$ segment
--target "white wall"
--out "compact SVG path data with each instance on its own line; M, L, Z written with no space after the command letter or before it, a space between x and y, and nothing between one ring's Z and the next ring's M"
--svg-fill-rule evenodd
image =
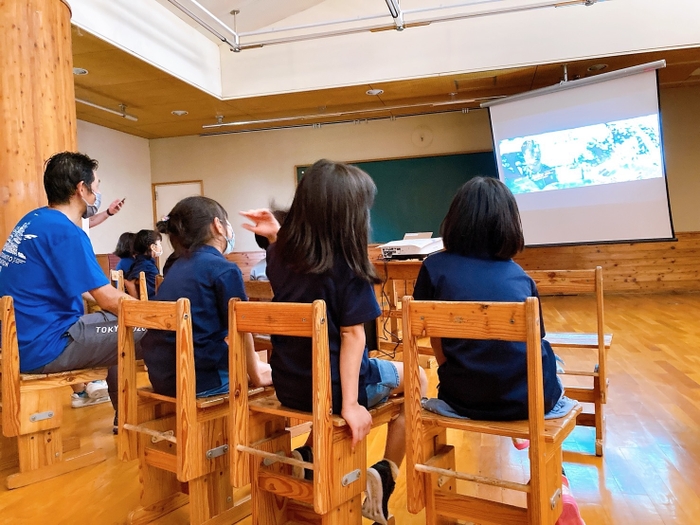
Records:
M101 182L102 205L100 211L106 210L108 205L117 198L127 198L120 212L90 230L90 236L96 253L113 253L119 236L125 231L136 231L140 229L153 228L149 140L116 131L90 123L77 120L78 150L99 161L97 175Z
M236 251L258 250L252 234L241 228L243 219L236 216L236 211L268 206L272 198L280 207L291 204L296 182L295 166L310 164L323 157L339 161L356 161L491 150L492 145L487 112L483 110L467 114L455 113L351 124L324 125L320 129L303 128L211 137L184 137L150 140L153 183L183 180L204 179L204 194L219 201L229 213L236 235ZM432 141L422 141L416 136L422 133L425 137L432 134Z
M204 194L218 200L229 212L237 237L236 252L257 249L252 235L240 227L243 219L236 219L235 213L239 210L268 206L272 198L282 207L290 204L295 187L295 166L309 164L323 157L341 161L356 161L491 150L492 144L487 111L480 111L467 114L455 113L362 123L323 126L319 129L303 128L211 137L185 137L151 140L151 167L153 182L204 179ZM700 87L665 89L660 95L668 181L675 231L700 231L700 216L697 205L697 197L700 192L700 131ZM427 145L416 137L421 134L433 137Z

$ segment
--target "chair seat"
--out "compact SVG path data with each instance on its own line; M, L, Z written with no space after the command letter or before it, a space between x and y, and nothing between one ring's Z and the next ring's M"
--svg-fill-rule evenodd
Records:
M453 418L444 416L422 409L421 417L425 423L433 423L440 427L522 439L529 439L529 428L527 420L517 421L485 421ZM545 421L545 443L561 443L575 427L578 414L582 412L582 406L578 403L565 417Z
M256 412L296 418L303 421L312 421L314 415L310 412L306 412L289 408L282 405L274 393L249 400L249 410ZM399 414L403 400L403 396L393 397L369 410L373 420L373 426L377 426L395 418ZM333 415L331 419L333 427L343 427L348 424L340 415Z
M97 369L81 369L54 373L46 374L20 374L19 377L21 382L25 383L35 381L42 381L44 385L49 386L47 381L54 379L58 386L69 385L103 379L107 376L107 368L99 368Z
M573 347L598 349L598 333L567 332L553 332L547 334L545 338L550 343L552 347ZM611 345L613 334L604 334L604 342L605 348L609 348Z
M202 409L220 405L228 402L230 394L224 394L199 398L196 399L196 407ZM155 393L151 387L146 387L137 389L137 394L141 397L148 398L163 402L175 404L176 402L176 398ZM263 393L267 390L274 393L274 389L267 387L257 387L249 389L248 394L250 396L254 396Z

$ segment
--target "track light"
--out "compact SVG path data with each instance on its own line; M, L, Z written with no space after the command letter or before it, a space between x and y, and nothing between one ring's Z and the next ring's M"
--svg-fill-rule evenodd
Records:
M126 104L119 104L120 111L118 111L81 99L75 98L76 102L113 114L134 122L138 121L137 117L126 113Z
M402 31L405 27L403 14L400 7L399 0L385 0L390 13L394 21L397 31Z

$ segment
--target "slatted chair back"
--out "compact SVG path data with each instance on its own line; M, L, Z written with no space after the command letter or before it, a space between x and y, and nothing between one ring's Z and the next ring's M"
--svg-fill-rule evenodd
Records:
M231 404L231 441L232 449L231 472L233 486L238 487L248 484L248 454L240 449L249 447L249 397L239 394L248 390L245 345L246 333L259 333L310 338L312 342L314 408L312 417L314 462L305 466L315 471L312 497L314 509L318 514L326 514L331 508L332 469L327 467L332 464L331 450L333 434L329 351L325 301L318 300L311 304L286 303L246 302L232 300L229 305L230 382L232 391L236 393ZM297 411L289 410L291 416L304 414Z
M114 286L121 292L125 292L124 277L123 270L110 270L110 279Z
M535 282L541 296L553 295L592 294L595 298L596 318L595 331L559 332L548 332L546 338L554 348L597 349L596 362L587 370L568 368L564 372L566 376L593 377L593 387L567 387L567 395L582 402L593 403L593 413L582 413L577 424L585 426L592 426L596 428L596 440L595 449L597 457L603 455L605 427L604 408L607 398L608 385L607 366L607 352L611 345L613 334L605 332L603 277L603 268L599 266L594 269L572 270L535 270L527 272Z
M429 523L438 523L438 515L477 521L487 515L509 517L513 523L554 524L556 511L561 512L561 450L547 448L554 438L545 432L539 305L537 298L528 298L524 303L461 302L415 301L407 295L403 300L404 360L407 438L407 500L409 511L415 514L428 504L426 515ZM424 337L514 341L525 342L527 350L528 420L521 422L497 422L466 420L441 416L421 409L417 340ZM528 484L520 484L454 472L454 452L435 450L431 458L425 443L444 443L444 432L446 428L529 439L531 480ZM431 477L438 473L450 477L528 492L528 510L460 495L438 488ZM560 423L568 435L574 424L575 414L567 419L568 423ZM435 429L439 429L443 436L435 439ZM554 468L548 461L553 458ZM558 489L551 488L558 483Z
M144 301L148 301L148 291L145 273L143 271L139 273L139 300Z
M82 450L78 456L64 458L64 452L68 452L70 447L65 447L61 428L63 405L61 389L66 386L105 378L107 370L103 368L67 371L51 374L20 374L20 358L13 298L4 295L0 300L0 363L0 405L2 433L5 437L17 439L19 473L9 474L6 480L7 487L13 489L60 475L105 460L105 455L101 449ZM78 439L71 450L80 447Z

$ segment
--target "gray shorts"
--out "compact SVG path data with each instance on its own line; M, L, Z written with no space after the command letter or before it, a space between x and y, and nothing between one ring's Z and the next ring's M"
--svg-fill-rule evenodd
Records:
M84 315L70 327L64 336L67 340L67 344L63 352L53 361L39 369L32 371L32 373L53 373L78 369L107 367L117 365L117 317L112 313L102 311ZM139 341L146 333L145 329L134 329L135 341ZM136 344L137 358L140 358L140 345Z

